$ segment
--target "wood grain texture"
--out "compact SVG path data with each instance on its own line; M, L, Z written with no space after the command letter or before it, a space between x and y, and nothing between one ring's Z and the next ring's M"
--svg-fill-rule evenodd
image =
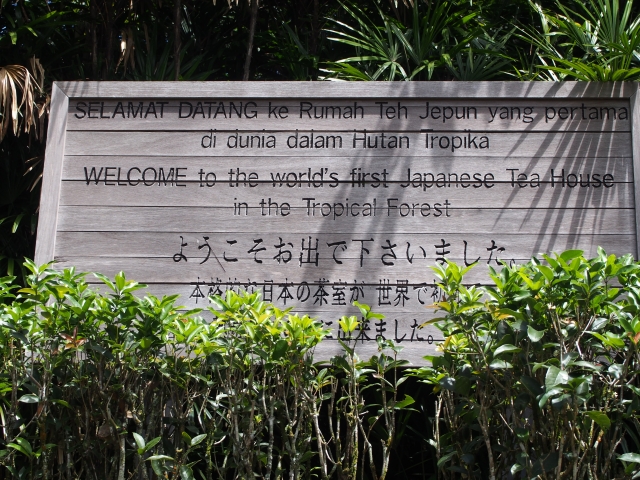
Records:
M256 173L259 181L273 181L272 176L293 174L303 180L301 187L293 190L302 190L311 168L311 174L316 174L320 168L327 168L326 174L335 172L340 182L349 181L353 170L358 168L367 173L387 171L390 181L401 181L406 179L408 168L414 173L483 173L494 173L499 181L511 181L511 173L507 168L518 169L518 173L537 173L548 178L552 170L587 174L607 172L612 174L617 182L634 182L632 157L597 157L593 158L575 157L556 158L550 157L509 157L500 162L495 157L477 156L460 158L443 155L436 157L409 157L397 155L390 157L369 157L345 156L340 158L319 156L307 158L286 156L254 157L243 160L237 157L216 157L214 161L206 157L156 157L142 155L138 156L65 156L62 179L86 182L92 168L120 168L122 179L126 180L128 169L136 166L142 170L151 167L169 172L171 168L187 168L181 171L186 181L200 181L198 171L215 172L217 183L222 184L229 181L229 170ZM365 182L370 183L369 176ZM132 171L133 176L138 172Z
M359 259L345 260L340 265L329 259L318 261L318 265L305 263L301 265L294 259L295 264L278 264L274 262L266 263L267 257L261 257L266 261L260 265L250 260L233 263L224 262L225 253L228 258L235 254L227 247L218 249L217 256L221 263L213 259L204 264L185 262L176 263L172 258L62 257L56 259L58 268L68 268L74 266L80 271L100 272L111 277L121 271L143 283L175 283L205 281L218 278L225 280L230 278L245 282L263 283L267 281L297 285L306 282L310 284L325 280L329 282L363 282L378 286L382 280L388 280L392 282L405 281L411 286L433 281L434 275L429 268L435 264L433 257L435 250L429 251L431 258L425 261L414 259L412 264L400 256L405 252L398 250L398 257L392 266L383 266L381 251L372 247L360 266ZM486 246L485 256L478 264L478 268L471 271L468 276L470 283L485 283L489 281L488 273L482 267L487 265ZM508 252L494 253L499 259L512 264L526 263L530 258L515 258ZM465 263L460 251L460 256L447 255L447 259L460 264ZM500 266L493 257L490 264L495 268ZM458 251L462 250L463 245L456 245ZM496 246L500 245L499 237Z
M400 234L390 231L370 234L374 241L368 244L371 251L378 257L384 252L381 248L389 238L391 244L399 245L395 250L400 261L406 261L407 251L417 263L426 263L419 246L425 247L428 261L435 261L435 245L440 243L443 237L453 246L449 248L453 255L462 256L464 252L464 241L468 243L467 254L470 261L482 256L486 260L490 254L486 249L495 241L511 255L520 258L526 258L546 252L558 252L569 249L585 250L585 255L592 257L596 255L598 246L604 246L609 253L622 254L632 252L635 240L635 234L608 233L596 235L582 234L553 234L537 236L525 234L478 234L474 232L458 234L431 232ZM219 255L221 246L227 245L224 237L213 231L203 230L199 232L162 233L122 231L118 232L58 232L55 256L74 257L127 257L138 258L171 257L180 250L181 243L186 243L183 252L190 263L204 262L208 252L205 242L209 243ZM262 239L261 246L266 248L265 253L260 255L266 264L277 263L273 258L278 252L277 246L284 242L292 253L292 266L296 265L301 249L301 239L308 236L294 231L273 234L249 233L234 234L239 250L233 255L245 261L254 262L254 256L248 252L258 238ZM313 236L319 240L319 254L321 261L332 259L335 248L326 244L347 239L346 251L339 247L335 257L342 261L359 258L360 251L359 244L352 242L350 235L319 233ZM217 262L210 254L208 262Z
M291 224L295 221L295 230L312 234L319 232L351 233L360 234L395 231L400 234L424 231L435 231L443 233L514 233L538 235L584 233L595 234L606 233L635 234L635 209L621 209L614 214L606 209L512 209L508 210L492 209L452 209L451 217L366 217L354 225L352 217L340 217L336 220L328 219L322 221L302 215L285 217L229 217L227 213L221 214L218 209L166 207L92 207L60 206L58 231L126 231L177 232L192 231L200 225L206 225L218 232L259 232L263 234L287 232L291 230Z
M411 99L393 102L388 99L368 100L345 100L338 98L330 100L285 100L275 101L243 99L223 100L209 98L193 100L165 100L160 104L152 100L129 99L115 100L74 99L69 105L68 130L143 131L164 130L229 130L240 129L292 131L296 129L305 130L333 131L354 128L373 130L406 131L425 129L456 131L466 130L501 131L630 131L631 125L628 99L559 99L551 101L533 100L506 101L501 99L472 99L423 100Z
M640 175L640 92L636 91L630 101L631 106L633 127L632 132L632 144L633 162L634 176L635 198L635 222L637 233L637 251L636 259L638 259L640 255Z
M415 256L410 263L406 257L406 246L395 249L396 258L392 258L388 250L381 250L381 246L371 242L363 254L363 259L339 258L342 263L338 264L330 258L309 258L304 251L301 264L296 256L287 264L279 264L272 259L274 253L260 252L255 257L264 263L257 264L253 259L239 258L243 252L228 245L213 248L216 257L203 264L193 260L177 262L169 256L163 258L101 257L60 257L56 259L60 268L76 267L81 271L101 272L110 276L122 271L144 283L175 283L205 281L216 278L262 283L268 281L298 285L304 282L316 283L325 279L329 282L362 282L377 285L384 279L393 283L399 281L415 285L432 280L434 276L429 267L434 265L437 251L434 244L424 245L429 258L422 260L417 244L411 252ZM469 263L476 261L479 268L472 271L468 276L471 283L485 283L490 279L480 267L488 265L498 267L500 260L513 264L525 263L529 257L514 258L509 251L500 252L496 249L502 245L500 237L496 237L492 259L486 250L493 244L479 245L473 243L465 260ZM452 244L447 249L447 259L464 265L463 244ZM179 238L175 250L179 253ZM354 244L348 243L349 248L354 248ZM238 258L238 262L226 262Z
M483 98L500 97L504 99L541 98L629 98L638 88L633 82L495 82L490 81L480 82L216 82L100 82L56 82L68 97L81 98L204 98L208 97L223 98L238 98L242 97L263 98L324 98L328 97L349 98Z
M110 185L88 185L84 182L62 182L60 205L97 206L112 206L205 207L223 209L233 216L235 203L243 202L248 206L239 208L242 214L257 215L268 211L268 202L273 200L279 209L284 201L293 210L309 211L320 220L326 216L354 214L360 217L367 203L372 203L375 198L378 213L385 216L394 212L409 215L433 215L434 202L442 205L447 199L453 208L602 208L610 209L635 207L634 187L632 183L609 183L610 187L564 187L557 181L553 184L545 183L531 189L529 183L521 182L524 188L503 179L503 183L488 182L491 187L474 188L471 181L450 183L448 188L417 188L396 183L389 183L387 188L360 188L349 185L338 185L334 188L275 188L269 184L260 184L253 188L232 188L224 184L212 188L202 187L193 183L180 187L167 187L154 184L152 188L141 186L127 188ZM483 185L479 180L474 185Z
M202 148L203 136L209 132L105 132L69 131L67 135L66 155L135 155L140 153L156 156L174 156L179 155L212 157L219 156L232 156L236 157L296 155L296 157L329 156L388 157L396 154L425 157L446 155L451 156L544 157L564 157L569 156L592 157L631 157L631 141L629 133L621 132L603 135L592 133L573 132L569 133L500 133L496 132L467 134L476 139L477 145L484 136L488 137L488 148L463 148L453 149L449 139L449 147L425 148L426 137L424 133L404 132L397 134L408 138L409 148L396 149L382 148L362 148L362 141L357 141L354 149L354 135L364 139L363 131L346 131L339 134L343 139L343 148L321 148L315 149L287 148L289 133L273 132L276 148L229 148L230 139L235 133L217 132L221 139L219 148ZM237 133L245 139L252 136L268 138L270 132L245 132ZM366 132L372 143L379 133ZM456 136L462 140L466 135L452 132L448 137ZM438 139L446 135L438 133Z
M62 89L54 83L52 92L51 107L47 135L47 142L44 166L38 222L35 262L39 265L53 260L57 225L59 200L61 185L62 170L66 141L66 124L69 99Z

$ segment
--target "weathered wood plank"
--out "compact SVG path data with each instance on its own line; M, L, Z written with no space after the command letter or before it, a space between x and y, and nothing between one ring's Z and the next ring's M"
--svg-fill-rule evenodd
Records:
M395 231L400 234L422 231L436 231L444 233L516 233L537 235L564 234L588 232L592 234L608 233L629 234L635 233L635 209L621 209L615 212L604 209L514 209L505 210L480 208L476 209L451 209L451 217L418 217L380 216L364 217L355 225L352 217L339 217L335 220L326 218L322 221L305 215L303 211L295 210L303 215L291 215L287 217L261 216L248 217L244 216L229 217L228 212L220 212L219 209L166 207L92 207L60 206L58 231L117 231L186 232L193 231L199 225L209 225L218 232L258 232L265 234L291 231L291 224L295 221L295 230L310 234L336 232L360 234Z
M496 82L490 81L478 82L295 82L112 82L96 82L56 82L69 97L98 98L203 98L207 97L224 98L325 98L329 97L346 98L477 98L490 98L494 97L515 99L530 98L627 98L637 91L637 85L631 82Z
M637 90L631 98L632 118L633 123L632 138L632 145L635 193L635 223L639 233L637 237L637 252L640 257L640 171L640 94Z
M403 235L388 231L369 235L375 240L367 247L379 257L387 239L398 246L395 250L399 258L406 259L407 248L417 263L433 262L436 257L435 245L445 236L452 254L459 257L464 255L464 242L467 241L467 256L470 262L481 256L486 261L489 255L487 248L491 246L493 241L498 242L508 255L525 258L543 253L573 249L583 250L588 257L596 256L598 246L602 246L610 253L626 253L632 250L635 240L635 234L606 233L597 235L555 234L540 236L513 234L448 234L435 232L413 233ZM205 236L209 238L208 242L220 254L219 247L227 241L214 231L204 230L200 232L165 233L147 232L58 232L55 256L63 256L69 260L73 257L132 257L136 258L173 257L183 243L187 243L182 252L190 263L199 263L205 260L209 249L205 247ZM297 263L301 249L301 239L306 238L304 234L291 231L274 234L244 233L234 234L240 249L234 256L254 264L254 255L247 253L255 243L254 239L261 238L265 254L260 254L266 264L277 263L273 257L278 254L277 246L284 242L287 249L292 251L292 265ZM326 245L343 239L341 234L319 233L313 236L319 240L319 256L321 261L332 259L335 248ZM346 250L338 249L336 255L339 260L359 259L360 247L349 238ZM419 246L424 246L427 256L425 260ZM207 262L216 262L215 258L210 255Z
M284 202L293 210L300 209L317 217L340 215L360 216L375 199L380 214L397 213L409 215L434 215L433 205L448 200L452 208L477 208L481 207L502 208L635 208L634 187L632 183L615 183L611 180L602 184L603 174L596 174L599 188L587 187L593 180L593 174L587 179L587 174L576 177L577 185L572 188L562 186L559 172L555 171L557 176L553 183L544 183L532 188L530 182L511 183L510 175L502 175L501 183L483 180L469 181L469 175L465 176L466 182L449 183L443 180L444 188L426 188L422 182L406 183L387 183L387 187L382 183L376 187L360 187L349 184L336 184L315 188L284 188L274 187L270 184L258 184L252 188L230 188L229 184L221 184L212 188L200 187L198 183L185 183L183 187L176 186L146 187L142 183L135 187L124 188L113 185L88 185L84 182L62 182L60 205L109 206L207 207L225 209L230 217L236 214L258 215L269 211L269 202L274 202L272 210L281 209ZM580 187L579 178L583 179L584 187Z
M397 259L386 258L394 265L384 265L381 253L369 249L370 253L364 252L361 268L359 259L345 260L341 265L330 259L316 263L299 263L297 259L293 259L294 265L271 262L259 264L249 261L237 262L233 264L224 261L225 255L231 259L230 250L218 253L219 261L211 260L204 264L185 262L174 262L173 258L89 257L62 257L57 260L57 268L75 267L80 271L100 272L110 277L123 270L130 277L144 283L175 283L237 279L238 281L259 284L267 282L296 285L304 283L315 284L325 280L330 283L337 282L362 282L379 287L386 282L405 282L409 285L414 286L427 282L433 282L435 276L428 267L435 265L434 260L418 262L415 256L412 264L405 258L400 257L404 252L399 250ZM486 269L486 255L468 275L468 282L473 283L486 283L489 279ZM495 259L502 255L501 260L514 264L526 263L527 258L514 258L507 252L498 252L494 249L494 256L490 264L495 267L499 266ZM464 264L465 258L448 254L446 258L460 264ZM467 258L468 263L476 258ZM499 239L495 246L500 247ZM309 260L306 256L303 261Z
M294 155L298 157L317 156L360 156L367 157L401 155L426 157L446 155L450 156L553 157L580 156L585 157L623 157L632 155L630 133L620 132L602 135L595 133L501 133L497 132L471 133L454 132L436 135L431 133L401 132L395 135L385 134L384 145L390 145L392 135L402 148L382 148L383 142L379 132L347 131L326 136L324 140L332 148L288 148L287 142L291 134L279 132L264 132L216 133L221 139L215 148L203 148L204 137L209 132L107 132L69 131L67 135L66 155L134 155L138 152L156 156L240 156L245 157ZM230 148L237 134L250 146L253 136L254 148ZM275 148L266 148L272 135ZM338 148L340 141L338 137L342 137L342 148ZM369 149L368 145L379 145Z
M330 131L352 128L375 130L418 131L422 129L448 130L525 131L630 131L630 108L628 99L571 100L565 99L552 101L530 100L507 101L500 99L465 100L451 99L434 101L429 99L393 101L388 99L368 100L291 100L269 101L244 99L222 100L210 98L193 100L142 100L136 99L120 100L74 99L69 105L68 130L143 131L164 130L231 130L240 129L292 131L296 129Z
M336 173L339 182L351 182L353 174L375 173L379 176L386 171L391 182L406 180L408 168L413 174L468 173L472 176L476 173L493 173L496 179L511 181L513 172L515 180L520 173L528 174L537 173L542 177L551 175L551 170L588 174L606 172L612 174L616 182L633 182L632 157L563 158L531 157L512 157L498 162L495 157L476 156L463 158L446 156L433 157L395 156L389 157L325 157L297 158L292 162L292 156L254 157L243 161L236 157L217 157L213 160L205 157L95 156L65 156L62 180L73 180L95 183L95 178L99 173L102 184L106 178L106 171L100 172L100 168L109 168L109 182L117 181L117 173L120 168L120 180L126 182L129 169L138 168L141 172L148 168L163 169L165 177L172 169L180 168L181 180L200 182L200 170L204 170L202 180L206 182L209 172L215 173L216 184L229 183L229 171L256 174L258 183L264 181L273 183L273 179L284 176L290 181L300 180L300 188L309 188L306 182L311 174L317 179L321 168L327 169L322 178L330 182L329 173ZM137 179L138 171L132 170L129 178ZM372 179L369 175L364 182L370 184ZM296 183L291 183L291 187L298 190ZM91 173L95 167L96 173Z
M67 112L69 100L64 91L54 84L51 101L51 114L49 120L47 136L47 146L45 156L41 195L42 200L39 211L37 238L35 256L36 263L44 263L53 258L55 246L55 236L57 227L59 202L63 162L66 142L66 130Z

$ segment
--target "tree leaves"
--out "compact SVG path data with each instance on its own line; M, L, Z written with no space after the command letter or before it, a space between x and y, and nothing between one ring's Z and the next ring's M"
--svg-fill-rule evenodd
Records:
M567 372L557 367L553 366L549 366L545 378L545 387L547 391L551 390L555 387L559 385L565 384L569 381L569 376Z
M446 339L441 357L430 357L432 365L415 371L415 375L433 386L438 395L439 414L447 431L435 444L441 456L443 473L481 471L477 463L457 465L452 461L460 450L471 456L486 455L490 445L497 477L526 473L527 479L561 468L559 476L571 476L581 458L592 467L614 456L617 443L628 433L638 434L634 427L640 418L640 403L636 397L640 389L636 375L639 369L635 338L640 329L640 266L627 256L614 257L599 249L596 258L586 259L578 249L533 259L529 263L492 272L493 286L473 289L457 273L461 267L449 264L435 270L446 299L446 305L439 305L441 318L436 324ZM558 433L591 440L576 444L577 455L558 456ZM621 467L611 466L604 477L611 478L623 474ZM619 458L633 463L640 458L630 454ZM635 467L627 465L623 471L632 476ZM478 432L474 439L468 436L468 431ZM611 428L615 425L627 425L623 428ZM479 297L485 300L478 308ZM623 395L622 387L630 393Z
M532 342L539 342L544 336L545 332L544 330L540 331L535 329L531 326L527 326L527 334L529 338Z
M626 462L640 463L640 454L634 453L626 453L617 457L618 460Z
M21 437L15 438L15 443L8 443L7 446L16 450L20 452L28 457L32 457L34 453L30 444L29 441Z
M596 411L588 411L584 413L588 416L604 430L608 430L611 426L611 422L608 416L604 412Z
M38 80L26 67L19 65L7 65L0 68L0 143L4 138L7 132L11 131L16 136L21 126L26 134L33 128L40 134L41 127L40 119L45 113L47 107L46 103L42 105L37 103L37 98L42 94L42 79ZM31 63L36 75L42 74L43 71L38 60L34 58Z
M495 357L496 357L504 353L516 353L521 351L521 348L519 348L513 345L509 344L506 344L499 346L493 353Z
M562 80L603 81L627 81L640 79L639 51L640 43L640 21L631 17L633 2L625 2L624 8L619 8L619 0L587 0L576 2L577 10L571 10L558 2L558 12L545 11L537 4L530 2L540 18L542 29L522 26L520 38L530 43L535 49L538 62L536 66L538 71L531 74L529 78L541 77L545 79ZM576 250L568 250L563 261L568 262L573 258L579 257L582 253Z
M25 394L18 399L19 402L26 403L38 403L40 400L38 396L34 394Z

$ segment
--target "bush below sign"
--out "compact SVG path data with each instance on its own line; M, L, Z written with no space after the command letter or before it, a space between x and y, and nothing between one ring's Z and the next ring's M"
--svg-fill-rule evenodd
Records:
M435 304L440 316L433 321L446 338L428 366L412 368L396 358L399 348L390 341L378 339L379 352L367 360L359 359L351 345L366 324L382 317L358 302L359 315L340 318L342 353L323 363L314 363L313 351L327 333L320 322L261 301L258 293L214 296L213 321L202 320L199 310L181 311L177 296L138 298L134 293L145 287L118 274L113 280L100 275L102 294L72 269L58 271L28 263L27 288L16 287L9 276L0 280L0 466L0 478L40 478L143 479L242 478L394 478L398 474L438 474L440 478L504 478L512 474L534 478L636 478L640 471L640 389L637 373L640 369L640 265L629 256L616 257L601 250L590 260L575 250L488 272L494 284L485 288L465 285L466 268L450 263L434 268L445 296ZM431 386L436 395L421 395L418 380Z

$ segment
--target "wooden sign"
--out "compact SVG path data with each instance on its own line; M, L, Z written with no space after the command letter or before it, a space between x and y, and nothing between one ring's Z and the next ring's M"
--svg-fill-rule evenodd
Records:
M612 254L638 253L636 186L639 153L636 83L417 82L395 83L288 82L178 83L71 82L54 84L39 223L36 262L56 261L56 268L72 267L113 276L120 271L145 284L153 295L181 293L184 306L207 307L209 295L233 290L262 290L265 300L318 317L333 333L316 353L325 358L338 351L338 317L357 313L352 301L364 302L387 317L367 326L356 346L364 357L376 351L375 337L390 338L405 347L403 355L417 364L441 339L437 328L416 328L435 313L428 307L441 296L430 267L448 260L475 266L466 280L481 283L487 281L487 266L524 262L541 252L581 249L593 256L600 245Z

